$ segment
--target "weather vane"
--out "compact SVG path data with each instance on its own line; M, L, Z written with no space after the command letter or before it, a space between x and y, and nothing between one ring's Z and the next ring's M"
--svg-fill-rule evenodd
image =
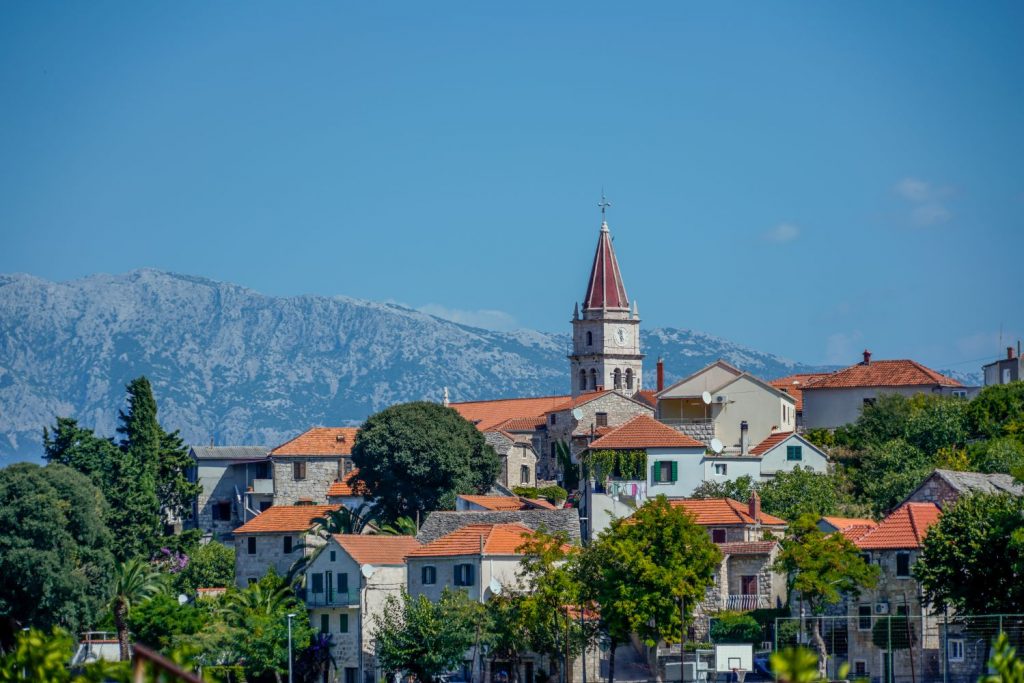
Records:
M602 220L606 219L605 218L607 208L611 206L612 204L606 200L605 194L602 188L601 202L597 205L600 207L602 215Z

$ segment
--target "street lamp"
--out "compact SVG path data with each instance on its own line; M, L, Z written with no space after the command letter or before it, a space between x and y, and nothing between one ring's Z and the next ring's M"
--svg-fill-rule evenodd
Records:
M292 653L292 619L297 615L294 613L287 613L288 631L288 679L289 683L292 683L293 656Z

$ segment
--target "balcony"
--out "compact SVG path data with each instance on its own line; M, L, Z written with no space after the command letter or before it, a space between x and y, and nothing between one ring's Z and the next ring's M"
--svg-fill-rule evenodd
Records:
M273 479L252 479L252 494L267 494L272 495L274 492Z
M706 444L716 437L716 422L711 418L658 418L660 422L677 430L693 438Z
M749 611L757 609L770 608L771 604L770 596L766 595L727 595L725 609L733 611Z
M358 606L359 602L359 597L358 592L352 591L341 593L337 592L329 593L322 592L316 593L311 592L307 589L303 597L307 607L347 607Z

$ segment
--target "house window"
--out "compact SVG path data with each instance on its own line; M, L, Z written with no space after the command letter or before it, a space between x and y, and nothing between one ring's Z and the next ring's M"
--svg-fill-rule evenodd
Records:
M952 392L952 396L958 398L966 398L967 394L966 390L953 390Z
M868 674L867 669L867 662L864 660L854 660L853 673L859 678L866 678Z
M454 586L474 586L474 565L470 564L459 564L454 566Z
M349 633L349 613L341 613L339 616L339 633Z
M626 380L626 389L629 390L633 389L634 378L632 369L627 369L625 374Z
M336 561L336 551L332 550L330 552L330 562L332 562L332 563Z
M337 586L337 593L341 596L346 597L349 589L348 577L348 573L338 573L336 582Z
M219 501L213 505L213 520L218 521L230 521L231 517L231 505L230 501Z
M550 415L549 422L550 425L555 425L556 423L557 414L554 413Z
M436 585L436 566L423 566L421 570L421 581L423 585Z
M304 480L306 477L306 465L305 461L293 462L293 480Z
M900 552L896 554L896 576L902 578L911 577L910 566L910 553L906 552Z
M256 553L256 537L247 537L247 553L251 555Z
M864 398L863 401L863 406L865 407L874 406L877 399L873 398Z
M586 344L588 347L593 345L593 336L591 331L587 331L586 334Z
M674 461L658 461L653 464L652 469L652 478L654 483L672 483L677 481L678 477L678 463Z
M293 547L293 538L290 536L285 536L283 539L283 552L286 554L291 554Z
M608 414L605 412L598 412L595 414L596 426L600 427L604 427L608 426Z
M530 484L530 468L526 465L522 465L520 468L520 484Z
M726 529L713 529L711 533L713 543L726 543Z
M315 573L311 575L312 579L311 586L311 593L324 593L324 578L322 573Z
M864 552L859 554L864 563L870 565L872 560L870 552Z
M248 577L247 579L247 583L250 587L251 586L257 583L258 579L255 577Z
M590 369L590 388L596 390L597 386L597 375L595 369Z
M551 445L550 443L550 455L552 460L557 460L557 448L556 443L552 443Z
M714 463L714 475L727 475L727 465L724 463Z
M321 633L329 633L329 614L321 614L321 620L320 629Z
M787 447L787 461L802 461L802 446L798 445L791 445Z
M964 661L964 641L961 639L949 639L948 644L948 652L950 661L960 662Z
M266 479L270 478L269 469L269 463L265 462L255 464L255 479Z
M613 373L613 385L615 389L622 390L622 373L620 368L616 368Z
M858 631L870 631L872 627L872 605L860 605L858 608Z
M587 388L587 384L586 371L582 369L579 372L579 390L584 392Z

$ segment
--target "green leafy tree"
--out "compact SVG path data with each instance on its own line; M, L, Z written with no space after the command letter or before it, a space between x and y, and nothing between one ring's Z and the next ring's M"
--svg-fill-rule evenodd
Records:
M79 632L96 623L103 612L114 564L110 548L112 540L105 524L106 503L98 488L84 475L64 465L52 464L42 467L27 463L17 463L0 470L0 613L17 628L29 625L47 629L59 625L73 632Z
M1024 661L1017 655L1016 650L1011 644L1009 637L1006 632L1001 632L993 645L993 652L988 662L989 670L995 672L980 679L980 683L1024 683Z
M114 679L127 680L127 671L123 665L101 661L85 665L79 673L72 673L68 666L72 658L76 642L72 635L55 626L49 633L34 628L17 634L14 646L0 656L0 681L27 681L53 683L98 683Z
M811 468L795 467L791 472L778 471L773 479L758 486L757 489L762 500L762 508L765 512L789 520L795 519L803 514L830 515L836 514L842 505L847 503L844 494L840 488L836 475L815 473Z
M713 642L718 643L753 643L760 644L763 640L763 629L756 619L749 614L736 612L721 612L712 616L710 630L710 635Z
M963 496L952 506L944 510L937 524L931 527L925 537L922 552L912 571L921 583L927 600L937 605L946 605L967 614L1019 612L1024 604L1024 511L1024 499L1006 494L979 494Z
M721 553L705 531L681 508L673 507L663 495L645 503L631 518L616 521L583 552L579 562L580 582L585 600L599 605L601 626L611 643L612 651L635 631L645 642L681 642L686 624L681 621L680 606L684 607L687 621L691 621L694 607L703 599L706 590L713 582L721 560ZM614 681L614 656L609 665L609 682Z
M792 589L798 591L801 598L816 618L812 619L812 633L819 660L820 677L824 678L827 664L827 648L822 634L820 618L828 607L838 603L846 595L858 595L859 590L874 587L878 576L878 567L865 563L856 547L841 534L825 534L816 527L816 515L806 514L792 523L782 544L782 549L773 566L774 570L788 575Z
M978 437L990 439L1014 435L1024 438L1024 381L1016 381L1008 384L993 385L986 387L969 403L968 411L971 433Z
M911 415L912 407L907 397L897 394L882 394L871 404L865 404L856 422L848 428L846 443L841 445L847 445L857 450L862 450L872 445L879 445L897 439L904 438L907 424Z
M455 669L461 662L466 651L479 641L486 615L482 605L469 599L464 591L454 591L446 588L437 602L433 603L424 596L412 597L404 590L400 599L392 594L387 597L382 610L373 616L373 636L377 644L376 654L382 668L389 673L409 672L425 683L433 683L442 674Z
M413 402L390 407L368 418L359 431L352 452L353 461L359 469L359 477L374 498L379 519L386 524L404 516L414 517L429 511L454 508L456 494L465 493L485 493L493 484L500 470L500 459L478 430L453 409L426 402Z
M1024 443L1016 436L1004 436L977 442L970 446L967 458L973 471L990 473L1012 473L1024 466Z
M169 523L183 519L191 509L192 503L201 490L201 484L188 480L188 472L193 463L189 454L189 450L177 430L167 433L160 427L160 446L156 476L156 490L164 523Z
M748 502L756 486L750 475L744 475L734 480L719 482L707 480L698 485L690 497L703 499L722 498L730 498L744 503Z
M945 396L932 396L920 394L908 399L911 409L904 427L904 437L906 441L928 455L933 456L943 449L961 447L967 443L970 429L968 413L969 403L963 399Z
M526 604L527 596L521 592L505 592L499 595L492 596L486 605L490 618L490 631L487 641L492 661L504 661L510 664L510 677L512 681L518 681L520 664L524 653L529 651L526 635L532 626Z
M935 459L901 438L879 444L872 444L864 454L854 478L857 486L875 513L883 514L897 506L929 475L934 466Z
M183 637L192 636L203 629L210 615L208 611L200 608L194 603L179 603L177 597L169 593L160 593L134 607L129 613L128 623L135 640L162 652L170 652L176 640L180 642Z
M128 620L133 608L158 594L166 587L165 576L157 571L148 563L138 558L133 558L120 564L115 573L110 602L110 608L113 616L118 639L121 660L126 661L129 657L129 633Z
M119 456L117 447L111 440L97 437L92 430L79 426L75 419L64 417L58 417L55 425L51 428L44 427L43 434L44 457L48 462L68 466L86 475L100 490L104 490L109 484L111 469Z
M399 535L416 536L418 532L416 521L410 517L400 517L390 524L384 525L379 528L379 532L384 535Z
M178 592L194 595L199 587L228 587L234 585L235 579L235 551L233 547L229 547L219 543L212 541L195 549L189 557L187 566L175 576L175 587Z

